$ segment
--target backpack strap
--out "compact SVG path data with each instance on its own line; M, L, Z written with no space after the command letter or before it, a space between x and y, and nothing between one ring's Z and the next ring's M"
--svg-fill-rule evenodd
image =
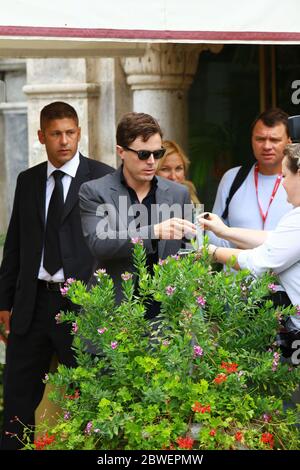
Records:
M224 219L227 219L229 210L229 205L234 195L243 183L251 170L251 169L253 165L253 161L251 164L247 164L243 166L240 167L234 179L230 188L226 202L225 208L223 212L221 217Z

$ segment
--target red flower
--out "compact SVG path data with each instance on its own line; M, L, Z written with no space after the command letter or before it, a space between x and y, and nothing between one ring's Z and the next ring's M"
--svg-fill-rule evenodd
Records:
M235 440L237 441L241 441L243 437L243 433L239 431L235 433Z
M73 395L64 395L64 399L65 398L72 400L77 399L80 397L80 393L79 389L76 389Z
M215 436L216 434L216 430L214 429L212 429L209 434L211 436Z
M215 382L216 384L220 384L226 381L227 380L227 376L223 373L219 373L221 374L218 374L216 378L212 381Z
M222 361L221 366L221 368L226 370L227 373L233 373L237 372L238 364L236 363L231 363Z
M44 446L45 447L53 443L55 439L55 435L53 435L49 436L47 432L45 435L34 441L35 450L44 450Z
M194 439L193 439L189 437L178 437L176 441L180 449L185 449L189 450L192 449L194 443Z
M203 413L212 411L211 410L211 406L209 405L203 405L197 401L193 404L192 409L194 412L198 412Z
M267 432L266 432L262 434L261 438L261 442L265 443L263 444L267 444L271 447L269 448L273 448L274 444L274 438L272 434Z

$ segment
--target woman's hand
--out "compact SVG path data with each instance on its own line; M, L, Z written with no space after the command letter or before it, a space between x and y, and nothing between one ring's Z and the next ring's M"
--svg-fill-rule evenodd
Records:
M199 215L197 220L200 225L202 229L211 231L217 236L220 238L226 238L226 235L228 231L228 227L224 224L220 217L215 214L206 212Z

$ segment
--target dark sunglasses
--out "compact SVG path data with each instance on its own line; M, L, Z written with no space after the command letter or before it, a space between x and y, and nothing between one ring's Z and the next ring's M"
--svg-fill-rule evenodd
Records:
M152 151L148 150L137 150L130 148L126 146L123 146L124 149L130 151L131 151L137 154L139 159L142 160L147 160L152 154L154 158L155 159L159 159L163 157L166 151L166 149L164 148Z

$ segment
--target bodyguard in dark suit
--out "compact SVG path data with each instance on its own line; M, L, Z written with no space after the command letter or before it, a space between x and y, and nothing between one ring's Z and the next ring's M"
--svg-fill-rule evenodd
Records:
M34 413L41 400L45 386L42 381L48 371L53 353L57 354L59 362L69 367L76 366L71 344L70 325L57 323L55 317L60 311L72 308L61 294L60 289L67 278L75 278L87 282L92 274L93 266L93 258L84 240L79 214L78 193L81 184L92 179L101 177L114 170L107 165L84 157L78 152L78 143L80 139L80 130L77 113L73 107L64 102L54 102L44 107L41 112L41 127L38 133L39 141L45 145L48 161L22 172L17 181L13 210L6 239L0 271L0 321L5 327L7 338L6 366L4 376L4 426L1 444L2 449L17 449L22 447L23 428L18 421L28 426L34 425Z
M122 166L115 172L100 179L83 184L79 193L83 232L88 245L98 264L98 268L105 268L114 280L117 301L121 301L121 273L133 271L132 256L133 245L131 239L137 237L142 238L146 252L148 268L152 269L153 264L177 252L184 244L183 237L196 235L195 226L187 219L191 219L191 210L190 197L186 186L155 176L159 158L163 156L165 151L162 147L162 132L158 123L152 116L142 113L128 113L120 121L117 131L117 151L122 161ZM154 303L148 310L146 317L151 318L158 312Z

